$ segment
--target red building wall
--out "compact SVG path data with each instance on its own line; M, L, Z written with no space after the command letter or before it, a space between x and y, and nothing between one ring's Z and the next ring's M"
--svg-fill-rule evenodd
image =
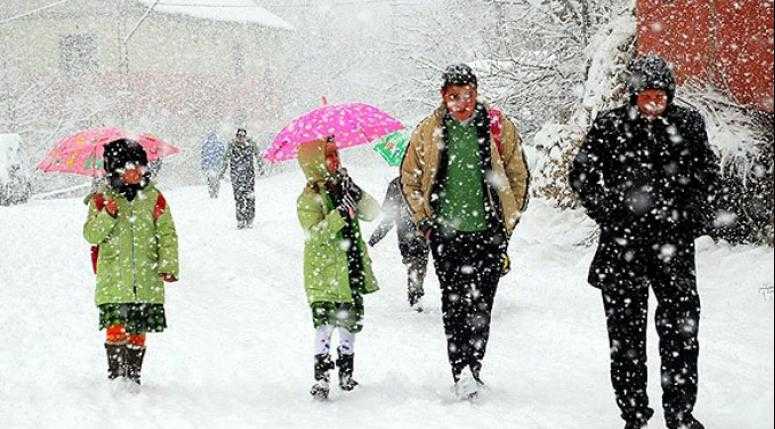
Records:
M638 0L637 6L638 24L638 53L657 53L674 64L679 83L692 79L713 83L720 88L725 88L736 102L772 113L775 98L773 92L773 48L773 0Z

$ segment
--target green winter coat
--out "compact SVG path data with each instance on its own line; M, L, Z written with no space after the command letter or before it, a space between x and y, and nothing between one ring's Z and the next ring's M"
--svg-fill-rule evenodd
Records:
M169 207L165 203L163 209L157 208L160 192L152 185L148 185L131 202L111 189L105 187L98 191L103 195L105 201L113 199L118 203L118 214L115 219L104 210L97 210L95 198L90 199L88 217L84 226L84 237L90 244L99 246L99 256L97 261L96 286L95 300L97 305L112 303L143 303L164 304L164 286L160 276L161 272L171 274L178 278L178 242L175 228Z
M297 206L298 217L305 234L304 265L304 280L308 303L320 302L353 303L349 280L347 252L342 245L343 238L342 230L347 223L335 208L331 198L325 190L323 183L328 174L325 164L325 141L304 143L299 150L299 161L308 180L308 184L298 199ZM358 239L356 244L363 254L362 265L364 270L365 288L359 292L365 294L377 291L378 287L357 220L355 226ZM379 203L364 191L358 206L358 218L369 221L376 218L380 211Z

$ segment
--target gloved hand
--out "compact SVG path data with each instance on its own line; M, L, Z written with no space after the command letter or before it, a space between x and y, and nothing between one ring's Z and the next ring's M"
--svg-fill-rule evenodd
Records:
M160 273L159 275L164 282L169 282L167 283L175 282L177 281L176 277L172 274L168 273Z
M112 199L106 201L105 206L105 211L111 216L115 218L118 214L118 205L116 201Z
M357 215L357 204L352 198L352 197L345 193L340 204L337 207L337 209L342 216L347 218L354 219Z
M511 266L510 259L507 253L506 254L505 252L501 254L501 276L505 276L507 274L511 271Z
M339 170L339 172L342 190L344 195L349 195L356 204L361 200L363 193L361 189L353 182L352 178L348 175L346 170L343 168Z

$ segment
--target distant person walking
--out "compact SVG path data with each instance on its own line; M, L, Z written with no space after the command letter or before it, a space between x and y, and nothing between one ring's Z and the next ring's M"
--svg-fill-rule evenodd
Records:
M255 141L247 137L247 131L243 128L238 128L234 139L229 143L223 163L222 172L229 168L236 208L237 229L252 228L255 212L255 190L256 168L260 155Z
M210 198L217 198L219 193L221 174L223 167L224 159L226 151L226 145L220 140L215 132L210 132L202 143L201 148L201 168L207 184Z

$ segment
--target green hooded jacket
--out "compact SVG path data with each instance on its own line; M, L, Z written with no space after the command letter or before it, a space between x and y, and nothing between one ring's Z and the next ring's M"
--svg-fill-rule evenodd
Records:
M349 279L347 253L343 240L342 230L346 224L345 220L334 207L332 199L325 190L324 182L329 175L325 161L325 140L304 143L299 149L299 162L308 180L307 185L297 201L297 209L299 221L305 233L304 266L304 280L308 303L322 302L353 303ZM372 270L371 261L362 237L357 219L354 224L358 238L356 245L361 249L365 281L365 288L360 293L371 293L378 290L377 282ZM379 203L365 191L357 207L358 219L370 221L376 218L380 211Z
M169 207L165 204L157 206L161 193L151 184L144 189L130 202L122 195L105 186L97 192L103 196L105 201L116 200L118 207L118 215L114 218L104 209L98 210L95 197L90 199L88 217L84 226L84 237L90 244L99 246L99 256L97 261L96 286L95 300L97 305L112 303L143 303L164 304L164 284L160 277L162 273L171 274L179 279L178 264L178 239Z

